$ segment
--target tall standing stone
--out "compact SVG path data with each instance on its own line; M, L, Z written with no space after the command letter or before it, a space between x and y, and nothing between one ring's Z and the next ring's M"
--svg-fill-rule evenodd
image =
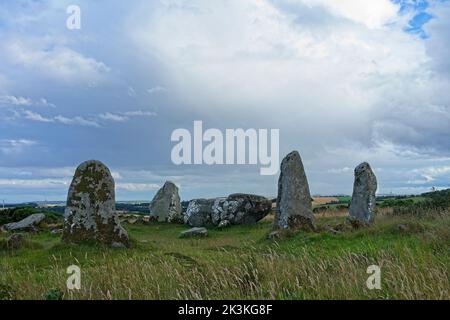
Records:
M173 183L169 181L166 181L162 188L158 190L151 203L149 208L150 210L150 220L162 222L183 223L183 219L182 212L181 203L178 191L178 187Z
M120 224L118 216L115 209L115 186L114 181L109 169L101 161L91 160L80 164L76 170L71 184L69 189L65 213L65 218L63 234L63 241L70 242L97 241L110 245L120 243L124 245L128 245L128 235L126 231Z
M354 171L355 177L352 197L349 210L349 221L356 221L365 225L370 224L374 221L374 212L376 201L377 179L370 166L366 161L357 166Z
M314 229L315 220L313 215L311 197L308 183L301 158L297 151L293 151L284 158L281 164L281 170L278 182L278 189L277 206L274 223L275 229L288 229L292 230L301 229Z

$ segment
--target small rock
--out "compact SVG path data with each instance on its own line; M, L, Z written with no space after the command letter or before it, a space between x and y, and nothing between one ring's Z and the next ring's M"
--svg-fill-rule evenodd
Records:
M272 232L268 234L267 239L271 240L280 239L281 237L281 235L279 231L272 231Z
M123 243L117 242L112 242L111 245L112 248L126 248L126 247Z
M189 237L207 237L208 235L208 231L206 228L202 227L195 227L188 230L184 231L180 234L180 237L184 238Z
M333 234L337 234L341 232L332 228L328 228L328 232L332 233Z
M223 229L229 227L231 224L229 220L224 220L220 222L217 228L219 229Z
M408 225L404 224L400 224L396 226L397 231L404 232L408 231L409 229Z
M53 229L52 231L51 229L51 234L56 234L54 235L58 234L62 234L63 233L63 229Z
M137 218L131 218L127 220L127 223L130 224L136 224L138 220Z

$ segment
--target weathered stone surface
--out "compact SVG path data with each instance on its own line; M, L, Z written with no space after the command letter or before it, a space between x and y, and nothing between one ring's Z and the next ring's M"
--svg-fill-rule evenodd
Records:
M247 224L253 224L262 219L271 212L272 204L270 200L264 197L250 194L232 194L226 198L204 199L197 199L190 202L188 207L184 216L185 222L194 227L198 227L210 224L222 227L230 225Z
M184 215L184 221L188 224L193 227L200 227L206 225L211 224L211 218L212 208L216 199L195 199L190 201L187 209Z
M368 163L364 162L356 167L354 172L355 176L352 199L351 200L348 220L350 221L358 222L364 225L371 224L374 220L374 212L376 200L375 196L377 188L377 182L376 177Z
M45 215L43 214L33 214L18 222L12 223L11 223L4 225L4 228L9 231L17 231L21 230L23 231L36 230L38 225L45 219Z
M214 225L218 225L224 221L229 221L232 225L247 224L254 224L265 217L265 216L271 212L272 208L272 204L270 200L262 196L247 194L232 194L225 199L221 198L218 199L214 202L211 220Z
M202 227L195 227L188 230L184 231L180 234L180 237L184 238L187 237L207 237L208 235L208 231L206 228Z
M284 158L281 164L281 170L278 182L278 190L277 205L274 223L274 229L288 229L292 230L301 229L314 229L314 225L315 221L312 210L311 196L307 179L300 155L297 151L293 151Z
M91 160L80 164L75 173L69 189L65 213L63 240L69 242L98 241L110 245L114 242L117 242L128 246L128 233L121 227L118 215L115 209L115 186L113 178L109 170L104 164L99 161Z
M181 203L178 191L178 187L174 183L167 181L161 189L157 192L152 201L149 207L150 211L150 220L154 221L176 223L182 223L183 221Z

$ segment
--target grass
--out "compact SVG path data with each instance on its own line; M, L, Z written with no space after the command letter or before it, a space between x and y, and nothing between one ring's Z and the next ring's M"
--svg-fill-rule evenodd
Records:
M0 298L25 299L42 299L62 292L64 299L450 299L449 271L450 267L450 216L448 212L440 216L417 217L384 215L377 218L375 226L369 228L333 234L326 229L345 221L343 216L325 216L318 219L319 232L300 232L277 242L265 240L272 223L267 218L253 226L236 226L223 230L211 229L209 237L204 239L182 239L177 236L187 227L180 225L155 224L143 225L125 225L133 241L133 249L112 249L98 244L70 245L61 243L59 236L45 232L27 235L24 248L12 252L0 251ZM82 273L82 290L70 291L66 289L66 268L72 264L79 265ZM373 264L379 265L381 269L382 290L370 290L366 288L367 267ZM399 229L398 224L404 224L407 228Z

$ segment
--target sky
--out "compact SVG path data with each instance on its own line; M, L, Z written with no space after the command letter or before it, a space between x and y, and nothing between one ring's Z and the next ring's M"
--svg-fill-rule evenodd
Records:
M200 120L205 128L232 129L280 129L280 158L296 149L302 157L312 194L351 194L354 167L367 160L377 175L379 194L417 194L435 188L450 188L450 1L438 0L182 0L128 1L2 0L0 4L0 199L9 202L65 200L75 168L84 160L97 159L109 166L115 180L117 200L150 200L167 179L179 185L182 199L214 197L239 192L276 196L278 175L261 176L258 165L174 165L171 160L171 133L179 127L193 131L193 121ZM81 11L81 29L70 30L66 26L68 5L78 5Z

